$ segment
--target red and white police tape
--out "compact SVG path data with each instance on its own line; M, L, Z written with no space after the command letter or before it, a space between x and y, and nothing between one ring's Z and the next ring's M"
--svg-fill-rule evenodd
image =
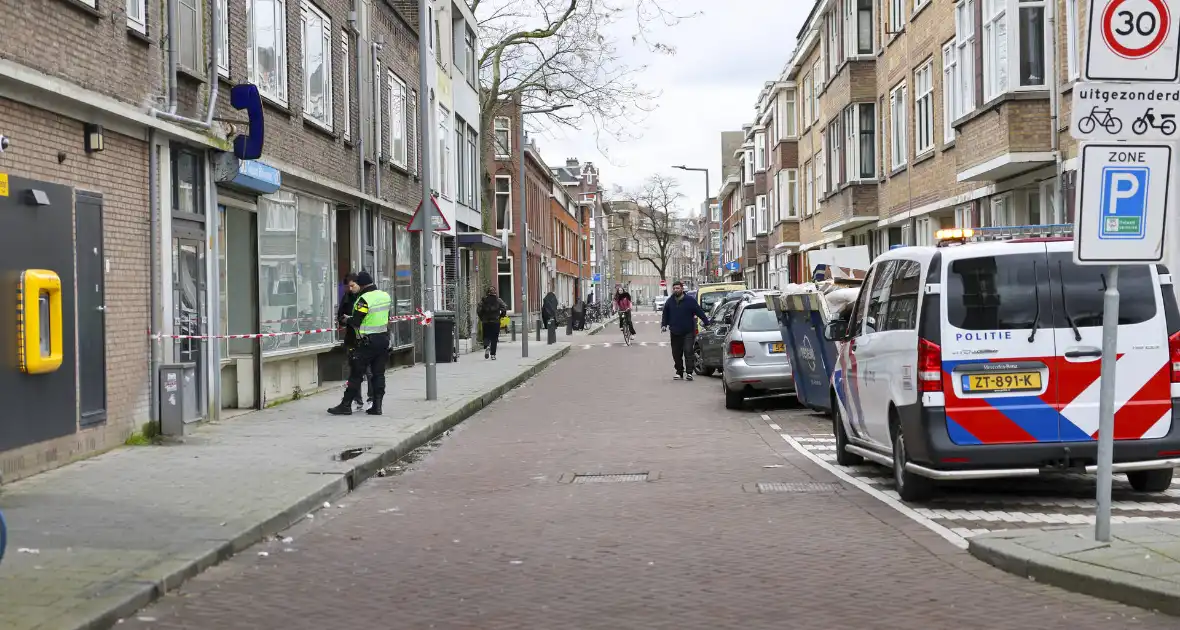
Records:
M178 335L160 334L148 335L154 339L194 339L209 340L232 339L251 339L308 335L322 333L335 333L343 328L318 328L296 331L288 331L242 334L218 335ZM389 321L407 321L420 320L421 325L429 325L433 320L433 311L424 311L419 308L417 313L412 315L390 316Z

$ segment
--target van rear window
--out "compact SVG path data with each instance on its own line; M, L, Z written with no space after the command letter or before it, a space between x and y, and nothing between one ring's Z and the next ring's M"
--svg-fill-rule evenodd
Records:
M958 328L969 330L1006 330L1031 328L1037 314L1036 292L1033 287L1040 281L1043 322L1048 318L1048 293L1045 255L1041 253L978 257L954 260L950 264L946 280L947 300L947 316L950 324Z
M1055 317L1055 327L1069 327L1066 312L1078 327L1094 327L1102 325L1104 292L1106 288L1107 267L1103 266L1081 266L1074 264L1071 252L1054 252L1049 254L1050 274L1054 285L1053 294ZM1157 311L1153 278L1148 265L1121 265L1119 269L1119 323L1124 325L1141 323L1152 319ZM1060 285L1064 286L1065 301L1063 305Z
M721 291L715 291L713 292L706 293L699 299L699 304L706 313L711 312L712 308L727 294Z

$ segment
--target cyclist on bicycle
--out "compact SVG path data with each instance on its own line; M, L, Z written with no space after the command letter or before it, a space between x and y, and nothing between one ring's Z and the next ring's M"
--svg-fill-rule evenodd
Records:
M635 336L636 334L631 315L632 299L629 293L621 285L617 290L614 299L614 306L619 312L619 324L621 331L626 324L631 336Z

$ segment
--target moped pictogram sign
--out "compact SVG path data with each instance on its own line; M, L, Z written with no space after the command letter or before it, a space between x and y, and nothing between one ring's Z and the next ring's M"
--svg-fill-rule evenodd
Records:
M1088 44L1084 72L1085 80L1092 81L1168 82L1180 80L1180 32L1175 22L1180 15L1180 0L1092 0Z

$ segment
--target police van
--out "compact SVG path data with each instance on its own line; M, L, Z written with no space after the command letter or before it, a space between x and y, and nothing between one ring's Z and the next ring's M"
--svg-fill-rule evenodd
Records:
M855 465L866 459L893 468L898 493L906 501L920 501L932 495L939 481L1036 476L1054 470L1096 470L1103 301L1106 268L1075 265L1069 226L1030 226L1026 228L987 228L938 231L938 246L897 248L877 258L847 318L829 322L824 334L838 346L838 363L831 379L838 464ZM1162 492L1170 486L1173 468L1180 465L1180 423L1176 419L1176 398L1180 393L1180 317L1169 271L1162 265L1121 266L1113 471L1126 474L1135 491Z

